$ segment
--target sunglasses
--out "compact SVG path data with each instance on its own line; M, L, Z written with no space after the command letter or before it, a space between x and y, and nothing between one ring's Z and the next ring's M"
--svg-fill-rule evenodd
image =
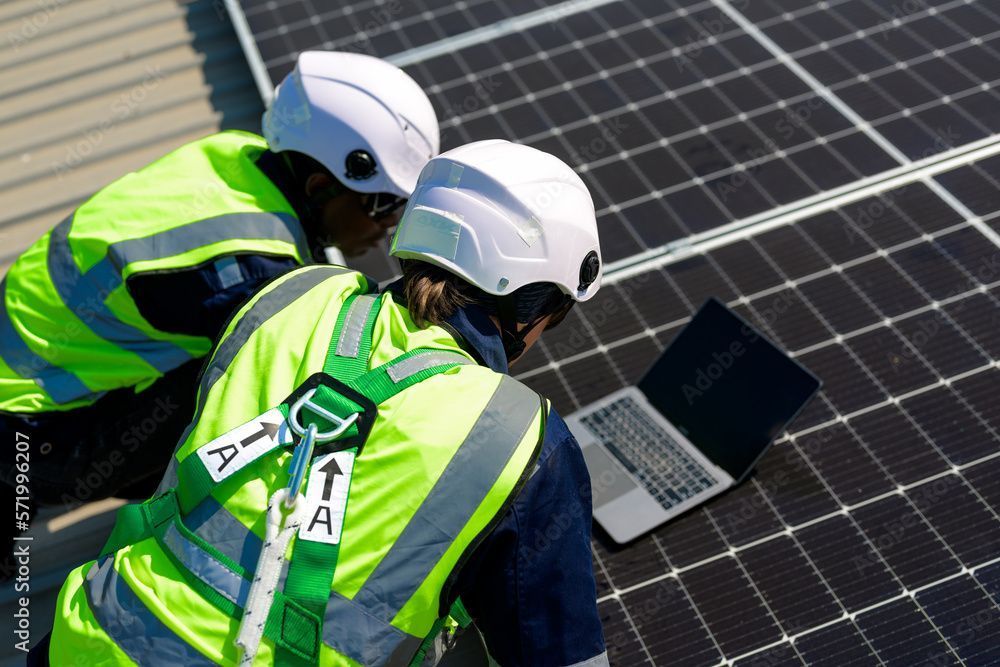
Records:
M371 193L365 195L362 199L362 206L367 212L368 216L374 220L380 220L390 216L406 204L407 199L386 193Z

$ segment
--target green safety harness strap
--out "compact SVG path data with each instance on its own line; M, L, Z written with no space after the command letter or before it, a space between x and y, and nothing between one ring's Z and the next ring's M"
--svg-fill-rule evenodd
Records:
M183 514L188 514L199 504L208 497L217 484L213 479L200 458L193 453L178 463L178 480L183 480L183 484L179 481L176 488L179 504ZM289 412L288 403L283 403L277 408L286 420Z
M329 346L323 370L327 374L350 386L352 382L367 371L373 329L381 304L381 300L367 295L352 295L342 307ZM307 664L318 664L323 622L341 545L303 539L295 540L284 590L286 595L300 604L318 618L319 626L314 648L315 660ZM314 400L339 415L337 398L343 398L323 384L314 396ZM293 665L300 662L286 649L278 646L275 663ZM282 627L282 636L289 640L295 639ZM357 322L363 322L361 335L356 334ZM307 636L300 642L300 648L306 648ZM383 401L368 396L377 405ZM356 447L348 450L356 456L358 451ZM347 502L350 496L350 486L347 487ZM352 474L348 479L348 486L353 478Z
M200 548L204 553L244 579L251 581L253 574L186 527L181 519L175 491L171 489L143 503L123 506L119 511L111 539L115 539L115 532L121 536L131 530L134 537L130 545L152 536L184 577L187 584L208 602L225 614L239 620L243 614L242 607L191 572L175 551L166 543L168 531L173 528L186 540ZM289 656L297 664L316 664L307 662L311 656L304 653L301 647L303 642L289 641L286 637L303 638L312 637L312 643L319 641L318 622L309 611L280 591L276 591L274 601L267 620L264 634Z
M459 354L420 348L408 352L380 367L367 372L373 329L382 300L364 295L354 295L343 305L334 332L323 370L379 405L404 389L468 361ZM312 611L320 618L320 630L336 567L340 546L300 539L295 543L284 591L286 596ZM419 665L448 618L441 618L432 627L410 664ZM349 400L322 384L314 397L328 409L340 401ZM451 610L451 620L464 629L472 621L459 599ZM275 658L281 664L292 664L292 656L287 656L280 649ZM355 343L352 331L363 318L364 322L362 333ZM393 371L407 367L405 378ZM357 454L356 448L349 451Z
M376 295L356 294L347 299L341 309L324 364L324 372L370 400L376 406L417 383L471 361L461 353L424 348L414 349L374 369L367 370L374 326L382 301ZM115 525L101 553L101 557L153 536L175 563L193 589L222 612L234 618L242 618L243 609L189 571L164 542L164 534L173 525L181 535L231 571L249 581L253 575L185 526L181 518L209 496L216 485L200 458L193 453L178 464L178 487L143 503L126 505L119 509ZM339 554L339 544L296 539L284 591L277 591L263 632L276 646L276 663L293 666L318 664L325 611ZM365 408L326 384L320 384L311 400L339 417L345 417ZM412 664L418 664L445 622L440 618L422 645ZM459 600L452 609L452 618L466 618ZM290 399L277 408L287 420L290 407ZM324 429L330 423L318 415L311 422ZM292 444L288 441L260 454L257 458ZM359 433L356 427L343 433L343 440ZM359 452L360 445L341 451Z
M449 615L436 620L428 634L422 642L418 650L409 664L409 667L417 667L422 664L427 653L433 645L437 637L442 631L446 632L448 637L453 639L473 623L473 619L466 609L460 597L456 598L449 611Z

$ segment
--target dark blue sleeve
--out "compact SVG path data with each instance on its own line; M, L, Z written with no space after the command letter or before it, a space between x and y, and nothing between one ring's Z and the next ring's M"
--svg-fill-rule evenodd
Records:
M589 478L580 448L561 418L553 410L549 417L537 469L499 524L474 553L458 578L456 589L485 638L491 655L503 667L561 667L589 661L605 651L602 630L596 606L596 592L591 553L591 492Z
M254 255L227 255L195 268L176 271L144 273L128 278L127 287L141 315L157 329L165 332L217 338L233 313L266 282L298 266L297 262L290 258Z

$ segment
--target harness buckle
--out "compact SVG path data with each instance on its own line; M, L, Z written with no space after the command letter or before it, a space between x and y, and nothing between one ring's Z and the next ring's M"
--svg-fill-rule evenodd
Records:
M298 421L299 412L303 406L307 406L310 410L337 425L334 429L315 434L315 441L322 444L336 439L349 429L356 421L360 413L353 413L345 418L339 417L311 400L318 388L312 388L303 394L289 409L288 424L292 431L301 437L305 437L307 430Z
M296 503L306 470L312 460L315 444L328 442L336 439L349 429L358 419L360 413L354 413L343 419L311 400L319 387L314 387L303 394L290 408L287 420L290 429L301 438L294 451L289 473L288 492L284 502L286 508L291 509ZM315 423L311 423L305 428L299 421L299 415L303 406L336 425L333 429L320 433Z
M377 405L357 390L320 371L311 376L282 402L288 407L285 419L289 431L298 439L304 438L309 422L315 422L318 429L329 429L315 434L315 452L324 454L356 447L359 454L377 416ZM307 416L302 414L304 409L312 414Z

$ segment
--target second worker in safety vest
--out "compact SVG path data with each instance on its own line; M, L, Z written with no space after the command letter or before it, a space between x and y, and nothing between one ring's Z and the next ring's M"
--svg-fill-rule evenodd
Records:
M33 503L69 505L114 494L146 498L157 482L193 409L195 381L204 357L234 311L265 282L296 267L323 259L323 246L336 245L349 256L376 244L396 221L422 167L439 149L438 123L428 98L414 81L399 68L367 55L306 51L280 87L263 120L263 137L231 130L193 142L102 189L19 257L0 284L0 430L4 443L0 457L0 481L15 482L14 445L22 433L30 442Z
M505 373L543 331L559 322L575 302L590 299L600 287L601 267L593 202L581 179L553 155L503 141L483 141L449 151L426 165L393 240L392 253L403 262L403 279L380 294L363 275L336 267L306 267L283 276L254 296L228 326L202 376L196 415L176 453L157 497L123 509L103 555L71 572L60 593L48 655L52 664L69 664L81 654L93 665L299 665L400 667L425 664L449 613L457 621L475 620L492 657L505 667L600 667L608 665L597 610L590 547L591 501L589 481L580 448L547 401Z

